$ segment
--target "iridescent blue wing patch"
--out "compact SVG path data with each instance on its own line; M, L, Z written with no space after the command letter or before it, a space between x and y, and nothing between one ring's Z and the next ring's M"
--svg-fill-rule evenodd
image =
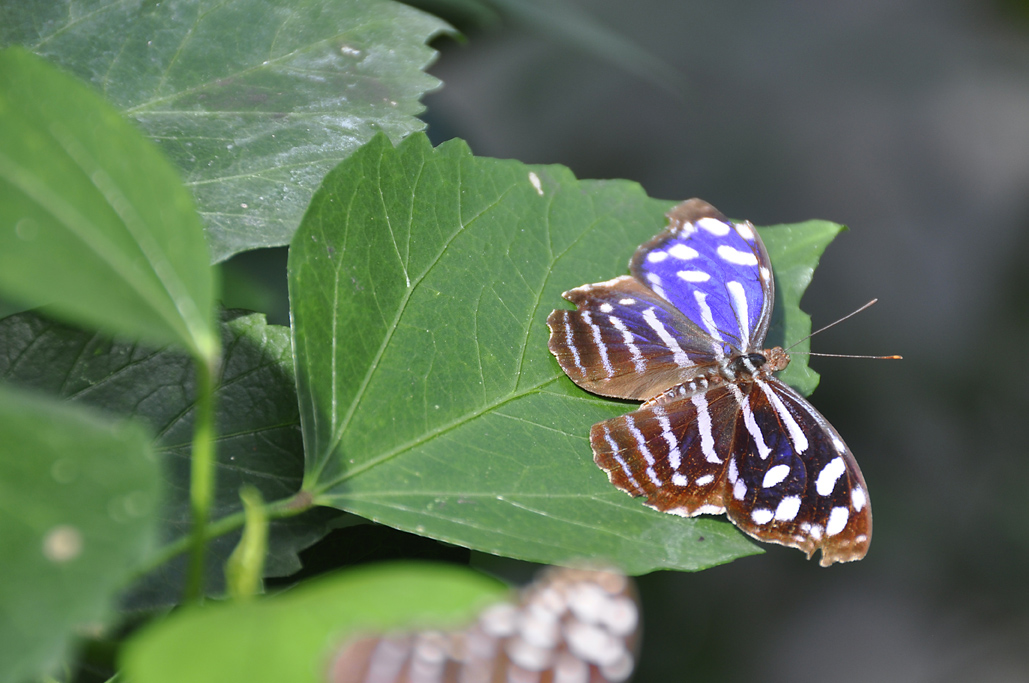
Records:
M767 254L753 226L749 222L733 223L709 204L700 200L689 200L669 212L669 226L660 234L640 247L629 264L632 274L647 285L705 331L716 344L727 344L739 351L759 349L768 328L774 296L772 273Z

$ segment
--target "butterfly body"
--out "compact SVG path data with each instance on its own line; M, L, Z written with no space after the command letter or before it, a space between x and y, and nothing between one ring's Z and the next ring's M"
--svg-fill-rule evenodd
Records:
M577 306L576 311L555 310L547 320L552 334L548 346L570 378L581 387L600 395L644 401L637 411L593 425L590 436L595 460L616 486L658 510L684 516L725 513L741 530L760 540L796 547L809 555L820 548L822 565L863 558L871 536L871 515L865 484L856 462L837 432L800 394L774 376L791 360L783 348L762 349L770 322L775 289L769 258L759 237L750 223L734 223L701 199L682 203L669 212L670 226L638 249L629 264L632 275L571 289L562 296Z

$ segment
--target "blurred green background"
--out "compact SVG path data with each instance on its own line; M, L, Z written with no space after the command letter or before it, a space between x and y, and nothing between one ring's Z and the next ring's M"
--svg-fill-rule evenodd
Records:
M431 70L446 86L426 99L429 132L436 143L455 136L468 140L475 154L568 165L581 178L630 178L661 199L705 198L730 215L764 225L822 217L851 226L827 251L804 303L818 327L877 297L874 309L814 339L816 352L904 355L902 362L814 358L823 382L811 399L845 437L863 468L875 507L875 535L869 556L859 563L822 569L795 551L769 546L766 553L694 575L665 573L642 578L646 636L637 681L836 681L1025 681L1029 679L1029 379L1026 368L1029 297L1029 27L1025 3L958 0L781 3L582 0L556 3L498 1L489 5L441 0L422 4L455 22L468 36L464 43L440 40L441 58ZM271 312L271 322L286 323L284 249L246 254L229 262L229 301ZM517 563L476 556L472 562L519 580L532 573ZM267 273L271 281L255 289L241 283L240 273ZM368 539L369 554L391 555L394 541ZM332 537L309 552L331 555ZM460 561L465 554L440 548L441 554Z

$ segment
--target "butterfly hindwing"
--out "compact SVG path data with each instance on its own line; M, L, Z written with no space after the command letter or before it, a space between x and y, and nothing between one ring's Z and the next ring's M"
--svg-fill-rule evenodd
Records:
M718 417L731 408L732 394L730 387L719 386L664 404L646 405L634 412L595 424L591 431L591 442L596 463L605 470L614 485L632 495L645 497L647 505L660 511L685 516L724 513L726 459L724 455L732 437L730 423Z
M871 536L871 516L867 491L862 475L850 451L833 428L803 397L774 377L753 381L737 420L727 473L729 492L725 506L730 520L748 534L761 540L798 548L810 556L817 550L822 550L821 565L858 559L865 555Z
M714 342L727 343L741 352L759 347L767 331L774 297L772 273L768 256L753 226L748 223L733 223L709 204L696 198L676 206L668 215L671 223L664 231L637 249L629 267L635 277L646 284L704 330Z

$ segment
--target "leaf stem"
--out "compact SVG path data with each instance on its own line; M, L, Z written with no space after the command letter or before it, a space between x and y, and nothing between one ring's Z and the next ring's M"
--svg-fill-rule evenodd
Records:
M181 537L156 551L149 561L139 567L131 581L135 581L193 547L194 538L190 535ZM289 498L279 500L265 505L265 510L269 520L287 518L302 513L313 507L312 498L309 493L301 492ZM235 513L228 515L206 525L204 541L209 541L243 526L245 522L245 513L241 510Z
M188 602L200 601L203 596L206 541L211 504L214 495L216 471L214 420L214 389L218 364L217 359L205 359L196 363L197 384L196 413L192 446L190 490L191 514L190 555L187 573L186 593L185 597Z

